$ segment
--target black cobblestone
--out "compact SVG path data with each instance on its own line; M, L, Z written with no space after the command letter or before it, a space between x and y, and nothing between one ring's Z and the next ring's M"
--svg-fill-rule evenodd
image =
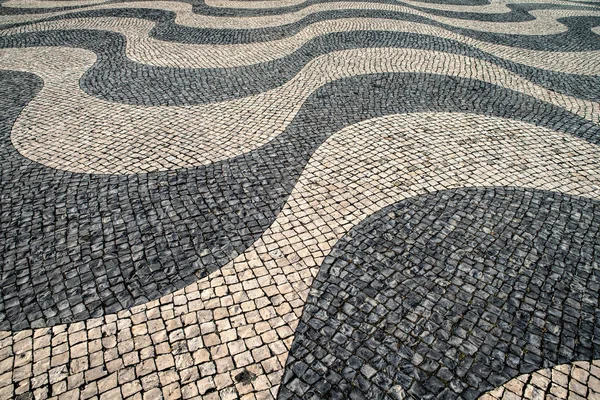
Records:
M558 193L508 188L468 188L437 192L402 201L381 210L354 228L339 242L323 262L304 309L288 361L280 398L393 398L389 389L399 384L412 399L457 398L473 399L521 374L572 361L595 359L600 356L600 342L596 334L599 328L600 250L600 202Z
M248 66L229 68L192 69L157 67L133 62L125 57L125 40L122 35L105 31L65 30L56 32L37 32L0 37L0 48L42 46L64 46L85 48L95 52L100 60L83 76L82 87L86 92L107 100L130 104L167 105L201 104L234 99L260 93L281 85L292 78L309 61L322 54L345 49L379 47L418 48L466 55L491 62L551 90L589 100L598 101L600 82L598 76L570 74L536 68L508 61L462 43L431 36L407 33L375 31L361 31L327 34L311 40L293 53L280 59ZM151 33L162 40L192 43L249 43L276 39L294 34L311 23L338 18L365 17L412 21L440 25L431 21L423 21L414 15L374 10L345 10L313 14L294 24L264 29L235 30L202 29L160 24ZM570 28L564 33L552 35L499 35L444 26L443 28L480 40L492 43L545 51L588 51L600 49L600 42L589 29L600 24L600 17L570 17L559 19ZM88 12L80 17L111 15L122 17L135 17L164 20L156 10L125 10L117 12L109 10Z
M364 75L337 81L321 88L309 99L285 133L258 150L209 166L169 172L117 176L77 174L51 169L25 159L10 146L2 147L2 224L0 242L2 262L2 329L47 326L125 309L173 291L222 266L254 242L271 223L283 205L310 156L327 137L347 125L385 114L425 111L466 111L521 120L580 137L596 144L600 138L597 125L558 108L512 91L478 81L424 74ZM8 101L15 92L10 72L7 84L1 86ZM7 120L2 128L6 143L11 124Z

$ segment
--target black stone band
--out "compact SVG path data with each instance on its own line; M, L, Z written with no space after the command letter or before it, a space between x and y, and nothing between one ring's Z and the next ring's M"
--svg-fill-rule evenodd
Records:
M600 141L600 127L552 105L507 89L474 80L427 74L387 74L359 76L333 82L317 90L307 101L283 134L258 149L231 159L201 167L167 172L120 176L78 174L51 169L24 158L8 143L12 122L20 109L40 89L41 81L30 74L2 71L0 88L7 115L0 128L3 144L0 149L2 216L0 232L1 277L0 330L21 329L62 323L118 311L174 291L221 267L254 242L271 223L283 206L309 158L326 138L344 127L366 119L389 114L432 111L447 112L470 112L519 120L574 135L595 144Z
M600 340L597 333L600 328L600 202L556 193L526 189L497 187L493 188L464 188L427 194L402 201L381 210L354 228L338 242L323 262L308 298L287 363L279 399L388 399L398 384L414 399L473 399L521 374L558 364L600 358Z
M80 83L83 90L90 94L106 100L131 104L156 105L186 105L208 103L235 99L260 93L278 87L293 78L308 62L318 56L339 50L374 47L412 48L445 52L473 57L496 64L537 84L563 94L594 101L600 101L600 76L569 74L540 69L508 61L459 42L421 34L378 31L365 31L334 33L314 38L290 55L271 61L242 67L194 69L159 67L132 62L125 55L125 39L122 35L105 31L66 30L28 33L0 38L0 48L43 46L62 46L83 48L96 52L98 60L85 74Z

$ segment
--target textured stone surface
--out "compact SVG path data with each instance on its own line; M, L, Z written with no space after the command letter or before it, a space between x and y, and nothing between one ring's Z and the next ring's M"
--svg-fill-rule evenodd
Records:
M392 205L371 216L343 237L325 259L312 286L287 364L280 397L382 398L398 383L414 398L454 397L475 398L483 392L522 373L536 370L543 366L600 358L600 343L594 334L598 327L599 277L597 251L600 222L600 202L548 192L507 188L459 189L415 197ZM587 383L588 374L582 371L579 382Z
M254 151L224 161L193 169L138 175L92 175L61 172L28 162L25 169L21 163L26 160L11 147L7 148L14 162L8 157L4 174L19 186L2 185L13 211L7 214L6 226L20 226L30 239L19 245L18 238L5 229L4 288L15 288L3 292L7 322L21 328L31 324L35 327L110 313L142 303L179 288L224 265L246 249L273 222L312 153L327 137L348 124L386 114L422 111L462 111L468 98L470 110L531 122L535 121L537 108L547 108L550 118L537 124L583 138L593 143L598 140L598 126L563 110L528 96L480 81L423 74L363 75L325 85L312 94L283 134ZM44 235L37 233L42 227L34 217L64 214L63 209L69 210L70 219L59 219L47 228ZM32 191L28 189L38 181L44 181L52 188L51 192ZM59 201L43 201L52 193ZM447 89L446 93L438 93L439 86ZM474 89L481 97L472 97ZM59 281L66 273L68 280ZM39 275L37 280L26 278Z
M574 28L564 33L534 36L525 34L518 28L510 37L525 43L514 43L487 37L477 30L477 35L467 36L468 30L455 31L417 20L417 24L402 24L403 18L396 25L401 32L371 24L368 29L346 32L329 33L306 40L315 33L306 32L295 40L300 42L291 45L269 42L279 52L257 60L256 56L244 57L244 53L252 52L252 46L245 46L245 51L230 48L230 44L214 39L214 30L206 31L206 44L217 46L202 64L216 67L224 64L210 60L230 59L229 52L241 59L236 68L210 68L194 69L154 66L153 59L169 58L146 49L139 63L124 57L127 48L123 35L108 31L65 30L56 35L43 30L17 34L11 28L0 39L0 47L53 46L81 47L97 53L98 62L86 72L82 86L86 92L104 99L132 104L157 105L182 105L210 103L254 95L281 85L293 77L309 61L320 55L339 50L370 47L403 47L442 51L473 56L497 64L538 84L563 93L590 100L598 100L598 57L600 46L589 29L600 21L600 17L574 17L561 19L566 22L573 21ZM395 16L379 12L368 14L351 12L345 17L363 17L386 18L391 25ZM228 37L235 38L257 29L245 29L240 32L224 29ZM249 58L257 64L245 65L244 58ZM199 58L203 58L202 48L194 50ZM552 57L561 50L567 53L562 57ZM160 38L175 42L177 38ZM551 39L556 38L556 45L552 45ZM422 33L425 37L414 38ZM579 52L575 56L568 52ZM322 19L332 18L326 15Z
M597 376L600 362L596 360L592 362L579 361L568 364L563 364L519 376L506 384L485 394L479 399L486 400L532 398L561 399L565 398L572 399L596 399L600 397L600 388Z
M0 398L188 399L343 398L595 398L600 390L597 334L600 171L599 140L600 9L596 3L550 0L513 4L474 0L337 2L327 0L143 2L101 1L9 0L0 7Z

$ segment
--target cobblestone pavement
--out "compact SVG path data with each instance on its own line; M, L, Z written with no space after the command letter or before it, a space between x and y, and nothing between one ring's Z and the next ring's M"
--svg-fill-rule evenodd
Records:
M0 9L0 399L247 399L600 399L600 2L573 0L419 0L203 0L163 1L81 0L3 0Z

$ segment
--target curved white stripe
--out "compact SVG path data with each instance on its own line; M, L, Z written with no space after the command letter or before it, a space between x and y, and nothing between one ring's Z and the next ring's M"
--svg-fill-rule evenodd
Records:
M430 192L465 186L515 186L562 192L600 200L600 154L595 145L575 137L523 122L472 114L450 113L413 113L383 116L349 126L332 135L311 157L279 217L255 245L260 246L260 242L270 243L269 235L290 238L301 236L310 243L314 238L319 244L320 254L326 254L340 237L363 219L384 207L400 200ZM314 254L298 260L309 266L318 266L323 259ZM306 215L313 216L306 224L293 223ZM317 231L311 230L314 225L321 227Z
M510 185L546 190L559 190L568 194L600 199L600 157L596 146L574 137L524 123L469 114L439 113L424 113L381 117L344 128L326 141L311 158L282 211L261 239L225 267L185 288L129 310L87 321L16 333L0 332L0 340L3 348L11 348L16 341L28 336L70 350L71 336L80 337L85 331L85 337L115 339L120 332L135 329L145 332L146 319L168 326L181 326L181 320L196 324L220 322L233 329L237 338L254 339L271 336L267 343L274 355L266 371L259 362L248 366L257 376L257 381L269 378L274 388L279 383L293 337L291 333L298 323L309 288L323 258L345 233L369 215L397 201L429 192L464 186ZM205 334L175 337L181 347L194 353L193 364L202 369L214 366L209 353L225 357L231 356L226 339ZM258 318L239 318L251 298L253 303L265 308ZM96 350L102 355L111 354L110 359L120 360L128 356L101 346ZM51 368L50 363L37 365L39 374ZM248 350L244 341L238 341L236 352ZM224 363L222 373L238 368ZM78 373L96 367L85 365ZM64 378L74 373L65 368ZM133 382L139 383L142 378L137 376Z
M240 17L219 17L196 14L192 12L192 5L186 3L163 1L154 2L133 2L121 4L118 8L161 9L176 12L176 23L186 26L202 28L227 28L238 29L265 28L284 25L298 21L307 16L317 12L346 9L351 10L381 10L401 12L421 16L455 27L497 33L529 35L546 35L560 33L566 31L567 27L556 20L558 18L572 16L589 16L600 15L600 11L582 10L535 10L531 12L536 20L520 22L496 22L476 21L436 16L404 6L374 3L344 2L327 3L312 5L295 12L270 16ZM51 16L62 15L73 11L64 11L51 13L0 17L0 24L40 20ZM117 8L112 4L105 4L83 8L78 11Z
M506 1L496 1L492 0L489 4L481 5L459 5L453 4L433 3L410 0L398 0L398 2L421 8L438 10L443 11L448 11L470 13L495 14L502 14L512 11L508 6L512 4L518 5L522 3L529 4L540 4L573 5L573 3L569 1L555 0L548 1L544 0L528 0L516 1L512 0ZM581 6L586 6L582 4Z
M596 164L600 159L596 146L573 137L524 123L475 115L451 113L424 113L380 117L347 127L335 134L317 150L306 167L285 207L266 233L243 255L233 260L237 269L287 267L290 283L296 284L299 300L305 301L314 278L324 258L342 236L368 216L395 202L430 192L466 186L514 186L562 192L600 200L600 170ZM290 325L295 328L302 307L292 307L294 312L281 317L291 319ZM288 283L280 278L278 285ZM299 285L297 276L304 277Z
M437 10L489 14L500 14L510 12L509 4L520 4L514 1L504 2L494 2L484 5L461 5L434 3L427 3L409 0L398 0L398 4ZM303 4L307 0L281 0L277 1L273 0L259 1L229 0L205 0L206 5L217 8L252 9L259 9L279 7L288 7ZM573 5L571 2L559 0L527 0L526 3L531 4L539 3L544 4ZM10 0L11 4L17 0Z
M458 5L434 3L426 3L410 0L399 0L398 4L445 11L463 12L489 14L500 14L510 12L509 4L519 4L515 2L502 3L496 2L484 5ZM205 4L210 7L221 8L246 9L264 9L288 7L295 6L306 3L306 0L267 0L255 1L233 0L205 0ZM14 8L54 8L89 5L94 5L108 3L109 0L10 0L2 4L3 7ZM528 4L537 3L544 4L573 5L572 2L560 0L527 0ZM123 3L112 3L115 7L119 7Z
M108 30L122 34L127 38L126 53L131 60L141 63L160 66L184 68L224 68L255 64L287 56L312 39L321 35L337 32L378 30L415 33L459 41L504 59L538 68L574 74L595 75L600 74L600 51L576 52L552 52L529 50L479 41L447 30L425 24L385 19L357 18L332 20L317 22L308 26L295 35L278 40L245 44L222 45L208 44L188 44L158 40L148 35L155 24L146 20L131 18L106 18L74 19L46 22L0 31L0 35L9 35L26 32L67 29L91 29Z
M205 0L205 4L208 6L218 8L250 9L265 9L295 6L306 3L306 0L271 0L255 1L233 0Z
M94 53L78 49L51 47L0 50L0 68L32 72L44 78L44 88L23 110L13 126L11 139L16 149L27 158L57 169L86 173L135 173L204 165L229 158L258 148L283 132L301 107L306 98L317 88L331 81L361 74L395 72L413 72L441 74L481 80L521 92L567 109L595 122L600 114L600 105L549 91L496 66L479 60L453 54L409 49L380 48L347 50L323 55L309 62L300 72L284 85L254 96L215 104L175 107L168 106L153 107L129 105L106 101L88 95L79 89L79 78L95 61Z
M530 374L523 374L511 380L503 385L480 396L478 400L546 399L582 399L580 390L587 391L587 399L600 399L600 388L597 383L599 379L598 372L600 368L600 359L591 361L577 361L567 364L557 365L551 368L540 369Z
M31 9L42 8L52 8L69 7L87 5L94 5L106 3L111 0L68 0L64 1L56 0L49 1L41 0L9 0L9 1L2 3L2 7L15 8Z

